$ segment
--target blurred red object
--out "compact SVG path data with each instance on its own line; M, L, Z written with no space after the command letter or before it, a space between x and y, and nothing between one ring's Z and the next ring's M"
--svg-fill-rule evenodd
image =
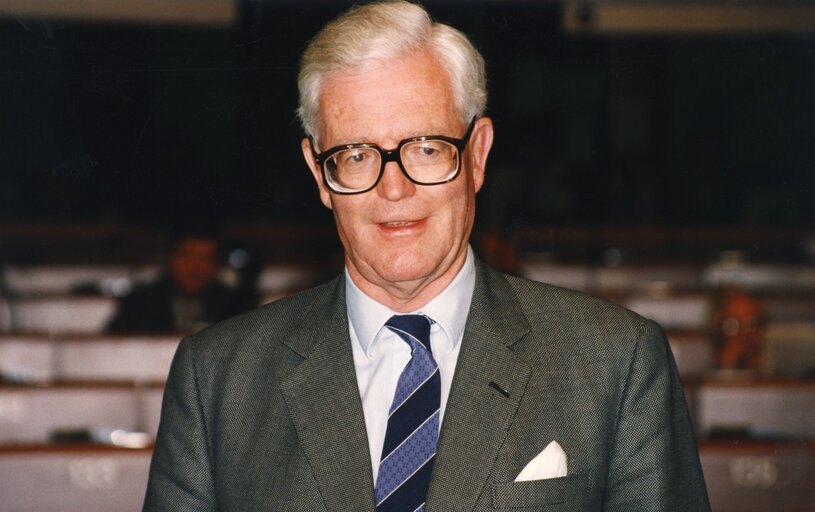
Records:
M716 324L720 327L721 344L719 354L719 364L721 368L730 369L746 369L758 371L761 367L763 343L763 334L765 322L765 313L762 303L756 298L746 293L738 291L729 291L723 295Z

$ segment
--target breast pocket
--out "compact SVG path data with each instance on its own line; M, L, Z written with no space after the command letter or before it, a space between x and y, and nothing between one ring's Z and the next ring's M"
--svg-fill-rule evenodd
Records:
M516 509L537 510L560 510L564 511L575 510L581 510L586 498L588 479L588 474L579 474L558 478L518 482L494 482L491 491L492 506L494 510L512 510Z

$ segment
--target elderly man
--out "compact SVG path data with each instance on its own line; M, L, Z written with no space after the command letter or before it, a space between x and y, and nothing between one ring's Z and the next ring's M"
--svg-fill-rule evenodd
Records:
M682 389L666 339L655 323L591 296L499 274L478 261L468 246L477 193L483 184L494 125L483 116L486 100L484 66L481 56L458 30L432 22L422 8L404 1L356 7L324 28L310 44L301 61L299 114L308 135L301 147L325 205L332 210L345 251L345 273L330 283L217 325L182 341L169 376L144 510L298 511L647 510L701 511L709 508Z

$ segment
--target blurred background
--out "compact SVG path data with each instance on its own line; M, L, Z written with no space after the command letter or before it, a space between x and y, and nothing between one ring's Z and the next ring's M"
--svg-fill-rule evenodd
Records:
M166 371L180 336L218 319L329 279L342 268L342 254L330 214L321 204L298 147L302 132L295 117L297 60L311 35L351 4L339 1L179 0L0 0L0 463L2 510L139 510ZM596 293L661 322L667 333L686 387L713 506L716 511L815 510L815 235L815 5L804 1L427 1L423 3L435 18L465 31L486 58L496 140L479 202L473 244L479 256L507 272Z

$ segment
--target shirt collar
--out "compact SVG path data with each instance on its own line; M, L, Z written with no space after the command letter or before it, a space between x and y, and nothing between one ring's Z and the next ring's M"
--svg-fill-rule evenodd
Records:
M445 334L449 344L448 349L452 349L462 338L475 284L475 268L472 250L468 245L465 263L451 283L438 295L422 307L412 313L425 314L438 324ZM366 295L353 282L346 267L345 271L347 312L350 325L366 355L370 355L371 346L377 334L388 319L397 313Z

